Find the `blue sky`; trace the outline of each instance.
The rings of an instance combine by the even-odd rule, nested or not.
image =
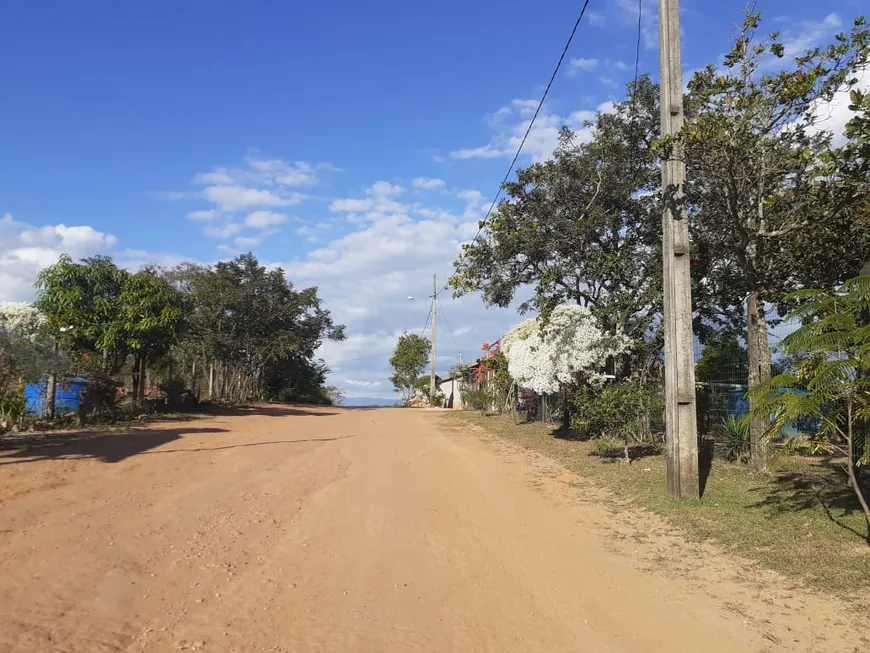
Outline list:
[[[433,272],[445,280],[460,242],[474,236],[582,3],[555,0],[542,7],[518,0],[424,3],[390,1],[305,3],[214,1],[9,0],[0,5],[0,26],[6,59],[0,133],[0,300],[28,300],[35,274],[65,250],[76,257],[105,252],[131,268],[148,261],[168,265],[187,259],[209,263],[249,249],[269,264],[281,264],[298,286],[318,285],[337,318],[348,325],[349,341],[325,346],[323,354],[334,370],[331,381],[357,396],[391,396],[384,366],[398,332],[423,327],[425,301],[408,302],[407,295],[425,296]],[[633,72],[637,0],[594,0],[520,163],[548,156],[561,124],[576,125],[620,97]],[[780,29],[794,49],[828,41],[860,11],[858,0],[822,4],[801,0],[759,0],[766,30]],[[476,356],[481,342],[494,340],[519,319],[513,311],[485,310],[477,297],[443,302],[439,365],[446,370],[463,350],[466,359]],[[684,66],[687,71],[719,59],[728,48],[731,27],[741,19],[743,0],[683,0]],[[656,1],[645,0],[641,72],[657,73]]]

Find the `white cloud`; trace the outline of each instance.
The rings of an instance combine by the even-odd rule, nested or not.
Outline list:
[[[642,42],[645,48],[653,50],[658,48],[658,8],[656,3],[646,2],[643,6],[641,18],[641,30]],[[613,5],[617,19],[623,26],[634,30],[636,34],[640,8],[637,0],[614,0]]]
[[[587,13],[589,23],[594,26],[598,27],[602,27],[606,25],[606,18],[601,12],[591,11]]]
[[[374,202],[371,198],[346,198],[344,199],[337,199],[331,202],[329,206],[329,210],[335,212],[356,212],[367,211],[372,207]]]
[[[119,266],[129,270],[137,270],[149,265],[155,265],[160,267],[169,268],[177,266],[185,262],[191,262],[191,257],[177,254],[161,252],[153,252],[128,248],[114,256],[116,262]]]
[[[230,222],[222,225],[208,225],[203,230],[206,235],[216,238],[223,239],[231,237],[241,231],[242,227],[239,223]]]
[[[451,152],[451,157],[457,159],[488,158],[495,158],[509,155],[509,150],[497,148],[493,145],[486,145],[473,148],[464,148]]]
[[[433,189],[445,186],[444,180],[436,178],[416,177],[418,178],[413,179],[412,184],[416,189]]]
[[[404,191],[402,187],[386,181],[376,181],[368,192],[375,197],[389,197],[401,195]]]
[[[266,209],[297,205],[308,197],[294,188],[316,185],[320,180],[321,174],[341,171],[338,167],[330,163],[314,163],[262,157],[258,154],[249,154],[244,160],[242,165],[237,167],[215,166],[212,170],[196,174],[192,180],[192,184],[202,187],[192,192],[174,191],[157,193],[158,197],[168,200],[202,200],[209,203],[211,207],[188,212],[187,217],[192,220],[212,223],[202,229],[207,235],[223,238],[229,237],[237,233],[239,227],[233,225],[242,218],[237,214],[250,213],[245,222],[249,228],[271,227],[286,220]]]
[[[242,249],[255,246],[260,244],[262,238],[255,236],[241,236],[234,239],[234,245],[238,248]]]
[[[855,89],[870,93],[870,68],[866,68],[856,74],[857,83],[853,86],[839,90],[830,102],[819,103],[815,110],[817,121],[809,130],[814,133],[824,130],[832,133],[834,145],[839,146],[845,142],[844,130],[847,123],[854,117],[855,113],[848,108],[851,103],[849,96],[850,90]]]
[[[366,218],[355,231],[329,240],[302,258],[281,264],[296,286],[316,285],[336,320],[347,325],[349,340],[340,343],[326,342],[319,352],[333,370],[329,381],[348,391],[348,396],[358,395],[394,398],[392,388],[386,381],[390,373],[387,362],[397,339],[404,330],[420,332],[427,315],[433,274],[437,274],[439,288],[446,283],[461,243],[473,237],[488,204],[476,188],[437,196],[446,206],[401,203],[394,198],[400,192],[383,184],[374,184],[364,192],[368,200]],[[485,309],[477,295],[452,300],[448,289],[440,294],[438,373],[445,373],[457,362],[460,350],[467,360],[475,358],[483,341],[497,339],[517,318],[513,310]],[[297,228],[298,235],[311,236],[317,231],[310,224]],[[375,206],[384,200],[389,201],[389,211],[379,211]]]
[[[194,178],[193,183],[198,184],[232,184],[236,183],[236,179],[226,168],[219,168],[211,172],[197,174]]]
[[[342,198],[333,200],[329,205],[329,210],[333,212],[340,212],[354,214],[365,214],[366,219],[373,220],[389,213],[402,210],[404,206],[393,199],[404,192],[404,188],[386,181],[377,181],[363,192],[369,197],[361,198]]]
[[[619,60],[613,60],[609,59],[605,62],[608,67],[610,67],[620,71],[627,71],[632,69],[631,65],[623,61]]]
[[[288,220],[287,216],[270,211],[260,210],[249,214],[245,219],[244,223],[246,227],[253,228],[264,228],[273,227],[282,224]]]
[[[217,185],[206,187],[203,191],[203,197],[216,205],[219,210],[229,213],[252,208],[287,206],[297,204],[301,201],[302,196],[298,194],[293,194],[289,196],[280,196],[268,190],[233,185],[229,186]]]
[[[843,21],[837,13],[830,13],[820,21],[801,21],[783,32],[782,41],[785,48],[785,57],[793,58],[802,55],[809,50],[840,31],[843,26]]]
[[[354,379],[344,379],[344,384],[353,387],[358,387],[367,389],[378,388],[387,385],[387,381],[369,381]]]
[[[208,221],[216,218],[219,214],[219,212],[213,209],[209,209],[207,210],[196,210],[188,213],[187,216],[189,219],[197,221]]]
[[[568,75],[576,75],[582,72],[588,72],[597,69],[600,65],[600,60],[596,58],[574,58],[569,61],[568,70]]]
[[[495,134],[488,145],[456,150],[450,154],[455,159],[512,157],[518,148],[533,116],[538,101],[527,99],[515,99],[511,104],[502,107],[488,117],[488,121]],[[584,123],[595,118],[595,111],[589,110],[574,111],[566,117],[550,112],[545,105],[539,114],[523,148],[523,153],[535,161],[544,160],[550,156],[558,143],[559,130],[565,125],[576,131],[580,142],[591,137],[591,131]],[[603,103],[596,109],[599,111],[612,110],[612,103]]]
[[[298,161],[289,163],[279,159],[266,160],[249,157],[246,162],[250,168],[260,174],[260,182],[291,186],[312,186],[318,182],[318,177],[314,166],[304,161]]]
[[[315,164],[303,161],[287,161],[280,159],[265,159],[251,154],[244,159],[244,166],[235,168],[216,167],[211,171],[194,175],[193,184],[208,185],[298,186],[313,186],[319,182],[318,171],[334,172],[340,170],[330,163]]]
[[[76,259],[95,255],[111,249],[118,243],[113,235],[101,232],[89,226],[68,226],[63,224],[35,227],[15,220],[8,214],[0,218],[0,301],[28,301],[33,299],[34,293],[33,285],[40,270],[55,263],[62,254],[66,253]]]

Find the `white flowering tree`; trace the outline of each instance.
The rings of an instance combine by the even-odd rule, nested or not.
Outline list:
[[[14,372],[15,378],[22,377],[29,380],[34,380],[63,366],[64,358],[55,352],[54,341],[46,332],[46,320],[44,314],[31,304],[20,302],[0,302],[0,354],[7,376]]]
[[[614,336],[604,333],[597,325],[595,319],[588,308],[576,305],[560,305],[555,308],[546,323],[537,318],[526,320],[506,334],[502,341],[502,350],[507,358],[509,374],[518,385],[539,394],[551,394],[582,380],[593,382],[604,379],[604,367],[609,358],[627,352],[631,341],[621,334]]]
[[[15,302],[0,302],[0,432],[12,422],[19,420],[24,410],[24,398],[20,386],[22,376],[26,374],[26,362],[33,359],[31,355],[38,347],[37,340],[40,334],[44,319],[40,312],[30,304]]]
[[[24,339],[30,341],[35,340],[45,322],[45,317],[38,309],[31,304],[23,302],[0,302],[0,331],[10,339]]]

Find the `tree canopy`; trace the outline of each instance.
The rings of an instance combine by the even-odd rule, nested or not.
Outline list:
[[[405,402],[410,398],[416,383],[427,363],[431,348],[431,342],[421,335],[405,333],[399,337],[393,354],[389,362],[394,371],[390,379],[396,391],[401,393]]]
[[[35,309],[44,320],[43,332],[74,359],[76,371],[112,376],[124,372],[132,373],[134,402],[142,399],[148,370],[161,371],[165,379],[177,378],[198,394],[206,384],[209,397],[241,400],[253,396],[324,402],[340,398],[337,391],[326,392],[325,384],[328,368],[314,357],[324,339],[343,340],[345,327],[335,324],[328,310],[324,309],[316,288],[296,289],[280,268],[268,269],[249,253],[211,266],[184,264],[169,271],[151,267],[132,273],[120,268],[108,257],[95,257],[76,262],[66,255],[39,275]]]

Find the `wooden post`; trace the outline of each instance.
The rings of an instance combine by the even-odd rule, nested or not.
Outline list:
[[[700,493],[698,446],[696,419],[690,267],[690,246],[683,188],[685,181],[685,164],[681,148],[675,147],[667,161],[662,161],[662,181],[664,205],[662,222],[663,232],[664,305],[663,320],[665,348],[665,390],[668,488],[672,497],[698,497]],[[678,134],[684,124],[678,0],[659,0],[661,133],[664,137]]]
[[[430,406],[435,406],[436,384],[436,331],[437,309],[437,282],[436,275],[433,275],[433,280],[432,331],[431,354],[430,389]]]

